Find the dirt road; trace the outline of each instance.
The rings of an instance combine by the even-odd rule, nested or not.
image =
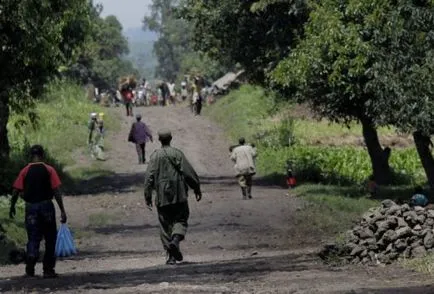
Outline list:
[[[243,201],[233,176],[232,166],[228,158],[228,142],[219,128],[204,117],[194,117],[184,106],[162,108],[138,108],[144,118],[154,132],[163,127],[171,128],[174,136],[173,145],[183,150],[202,178],[204,198],[199,204],[192,198],[190,202],[191,215],[189,232],[182,246],[186,262],[174,267],[165,265],[165,258],[158,235],[157,213],[148,211],[144,206],[142,183],[146,166],[138,165],[134,146],[125,142],[132,120],[122,116],[122,130],[118,133],[107,133],[110,146],[110,159],[102,164],[114,173],[81,183],[79,195],[67,197],[65,201],[69,216],[69,224],[79,238],[79,256],[58,262],[57,271],[62,275],[58,280],[22,279],[23,265],[0,267],[0,291],[14,293],[434,293],[434,289],[424,285],[429,283],[426,277],[395,267],[344,267],[334,268],[323,265],[316,255],[321,243],[319,237],[309,233],[307,218],[305,229],[293,224],[294,215],[303,213],[302,204],[298,199],[284,195],[286,191],[257,179],[252,201]],[[147,157],[160,144],[154,143],[147,146]]]

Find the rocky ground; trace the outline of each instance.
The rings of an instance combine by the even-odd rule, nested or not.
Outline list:
[[[163,108],[137,108],[154,132],[163,127],[171,128],[174,136],[173,145],[182,149],[200,175],[203,183],[204,199],[198,203],[192,198],[190,202],[191,215],[189,233],[181,246],[186,260],[177,266],[166,266],[158,234],[157,213],[148,211],[144,206],[142,185],[145,166],[138,165],[134,147],[126,141],[132,119],[122,117],[122,130],[116,134],[109,131],[107,141],[110,145],[109,160],[102,165],[107,169],[112,170],[114,174],[98,177],[80,184],[80,193],[65,198],[70,227],[77,233],[79,254],[73,258],[57,262],[57,271],[62,275],[58,280],[26,279],[22,277],[23,265],[0,267],[0,291],[6,293],[434,293],[428,277],[405,270],[395,265],[378,267],[359,266],[331,267],[324,265],[317,255],[321,248],[322,237],[309,233],[309,219],[302,228],[293,221],[296,214],[303,214],[302,204],[299,199],[286,195],[286,191],[270,185],[257,178],[252,201],[242,201],[228,157],[229,143],[219,128],[205,117],[194,117],[187,108],[179,106]],[[148,153],[160,146],[157,142],[147,146]],[[76,160],[89,162],[85,156]],[[120,113],[124,109],[115,109]]]

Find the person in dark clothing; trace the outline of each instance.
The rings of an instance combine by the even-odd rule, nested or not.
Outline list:
[[[177,261],[183,261],[183,256],[180,250],[180,242],[183,241],[187,232],[189,215],[188,196],[188,186],[193,190],[197,201],[201,200],[202,196],[199,177],[183,153],[184,152],[170,146],[172,136],[170,130],[161,130],[158,135],[162,146],[151,155],[150,161],[146,172],[144,193],[146,204],[151,211],[153,207],[153,190],[157,191],[154,200],[157,209],[160,226],[160,238],[167,253],[167,259],[166,263],[170,265],[175,265]]]
[[[166,106],[168,97],[169,97],[170,93],[169,87],[168,86],[165,80],[162,84],[161,82],[159,89],[160,88],[162,95],[162,106]]]
[[[146,124],[141,121],[142,117],[139,113],[136,116],[136,122],[132,126],[129,135],[128,141],[136,144],[136,152],[137,150],[139,164],[143,164],[146,162],[145,151],[146,143],[149,141],[153,142],[152,134],[149,128]]]
[[[15,206],[20,194],[25,203],[25,223],[28,239],[26,257],[26,275],[32,278],[35,274],[35,266],[39,256],[40,243],[43,237],[45,240],[45,255],[43,261],[43,278],[51,278],[58,277],[54,270],[56,261],[55,250],[57,231],[55,215],[55,209],[52,200],[54,196],[61,212],[61,222],[66,224],[67,218],[59,188],[61,184],[58,174],[54,168],[44,163],[44,151],[42,146],[36,144],[30,148],[31,162],[27,166],[22,169],[13,185],[14,190],[11,202],[9,217],[14,218],[16,213]]]

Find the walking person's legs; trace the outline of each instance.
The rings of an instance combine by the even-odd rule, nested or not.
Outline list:
[[[26,272],[27,276],[35,276],[35,266],[39,258],[40,243],[42,239],[42,225],[40,221],[38,204],[26,204],[25,213],[25,225],[27,233],[28,239],[26,249]]]
[[[239,175],[238,177],[237,175],[238,182],[241,188],[243,200],[246,200],[247,198],[247,184],[246,177],[243,175]]]
[[[247,189],[246,193],[248,198],[251,199],[252,199],[252,195],[251,193],[253,180],[251,179],[253,178],[252,175],[248,175],[247,177],[246,175],[246,185]]]
[[[180,203],[173,205],[174,221],[172,231],[172,238],[171,242],[169,246],[169,251],[171,255],[175,257],[176,261],[183,261],[183,256],[180,250],[180,242],[184,240],[187,230],[188,226],[189,210],[188,202],[183,202],[185,203]]]
[[[170,255],[169,250],[170,243],[172,238],[172,235],[173,223],[171,219],[170,210],[166,207],[161,207],[159,208],[158,209],[158,216],[160,227],[160,238],[164,249],[167,253],[168,255],[167,264],[176,264],[176,261],[174,257]]]
[[[187,231],[188,225],[189,211],[188,202],[183,202],[185,203],[180,203],[166,206],[158,209],[158,212],[160,224],[160,237],[162,241],[164,249],[166,250],[169,256],[167,263],[170,264],[174,264],[178,261],[183,261],[183,256],[180,250],[180,242],[184,240]]]
[[[140,144],[141,151],[142,161],[143,165],[146,161],[145,152],[146,143],[141,143],[143,144]]]
[[[141,146],[140,145],[142,144],[136,144],[136,150],[138,158],[138,162],[140,165],[143,161],[142,152]]]
[[[54,206],[52,202],[44,203],[41,211],[43,220],[43,227],[42,231],[45,241],[45,253],[43,261],[43,270],[45,278],[51,278],[56,277],[55,268],[56,258],[55,254],[55,250],[57,235],[57,231],[55,215],[55,210]]]

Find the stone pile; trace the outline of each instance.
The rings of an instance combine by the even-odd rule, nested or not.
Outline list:
[[[434,210],[417,206],[412,208],[407,204],[399,205],[391,200],[384,200],[380,207],[370,209],[367,213],[364,214],[359,224],[346,233],[343,254],[347,260],[354,264],[361,263],[367,264],[370,263],[381,263],[388,264],[399,258],[404,258],[421,257],[429,253],[434,252]]]

